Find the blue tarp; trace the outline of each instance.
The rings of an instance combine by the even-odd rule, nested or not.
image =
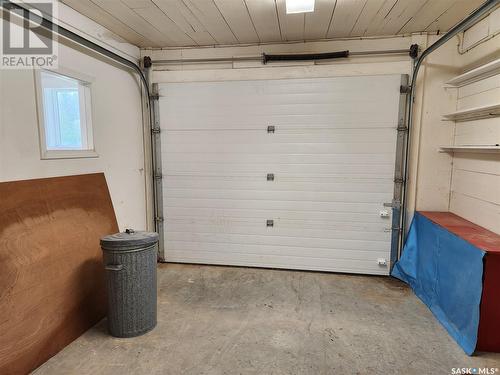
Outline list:
[[[409,284],[417,296],[428,306],[435,316],[448,332],[469,356],[474,353],[477,341],[483,272],[483,259],[485,252],[433,222],[417,212],[413,219],[401,258],[393,268],[392,275]]]

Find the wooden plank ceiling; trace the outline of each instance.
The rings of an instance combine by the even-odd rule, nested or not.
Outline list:
[[[445,31],[462,19],[481,4],[484,0],[315,0],[315,11],[311,13],[286,15],[285,0],[62,0],[62,2],[111,30],[129,42],[140,47],[169,47],[225,45],[314,40],[352,37],[394,35],[426,31]]]

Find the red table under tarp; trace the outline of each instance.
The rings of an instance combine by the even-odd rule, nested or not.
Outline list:
[[[480,308],[480,317],[476,350],[481,351],[500,352],[500,235],[499,235],[449,212],[441,212],[421,211],[420,214],[457,236],[486,252],[484,259],[483,286]]]

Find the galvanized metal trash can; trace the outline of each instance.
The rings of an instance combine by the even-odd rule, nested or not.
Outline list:
[[[141,335],[151,330],[156,326],[157,318],[157,283],[156,270],[158,234],[151,232],[134,231],[128,228],[126,231],[103,237],[100,242],[103,253],[104,266],[106,271],[106,280],[108,296],[108,329],[110,334],[116,337],[132,337]]]

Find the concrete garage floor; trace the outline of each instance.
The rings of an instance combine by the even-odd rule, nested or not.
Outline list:
[[[90,330],[34,372],[36,375],[103,374],[344,374],[451,374],[454,367],[500,367],[500,354],[480,353],[474,357],[467,357],[434,318],[430,312],[403,283],[390,278],[307,272],[189,265],[163,264],[158,269],[159,300],[158,325],[155,330],[141,337],[130,339],[116,339],[107,335],[104,321]]]

